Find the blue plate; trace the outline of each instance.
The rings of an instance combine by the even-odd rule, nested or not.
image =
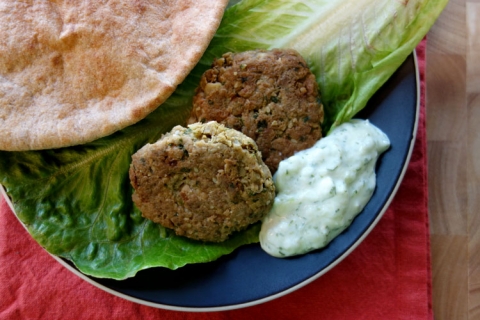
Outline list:
[[[150,306],[173,310],[196,311],[213,311],[226,310],[250,306],[271,300],[289,293],[320,277],[346,257],[366,237],[382,216],[396,193],[407,167],[413,147],[419,115],[419,88],[418,71],[415,54],[412,54],[382,88],[377,93],[358,117],[369,120],[387,134],[391,142],[391,148],[380,158],[377,168],[377,188],[370,201],[347,230],[334,239],[327,247],[302,256],[285,259],[274,258],[265,253],[258,244],[241,247],[233,253],[210,263],[188,265],[175,271],[163,268],[156,268],[140,271],[135,277],[120,281],[108,279],[98,279],[85,276],[64,260],[59,261],[85,280],[106,291],[129,300]]]

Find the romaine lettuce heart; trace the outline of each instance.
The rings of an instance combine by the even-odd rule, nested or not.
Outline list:
[[[325,130],[348,120],[364,107],[367,101],[401,64],[425,35],[447,3],[447,0],[412,0],[408,1],[346,0],[244,0],[227,8],[222,24],[201,61],[185,81],[164,104],[143,121],[110,136],[85,145],[62,149],[31,152],[0,152],[0,181],[12,199],[16,213],[39,244],[51,253],[72,261],[81,272],[92,276],[122,279],[134,276],[139,270],[159,266],[175,269],[186,264],[212,261],[246,244],[258,242],[258,224],[220,244],[204,244],[175,236],[172,232],[143,219],[131,200],[132,190],[129,183],[128,170],[131,155],[145,143],[154,141],[175,125],[184,123],[190,110],[192,95],[201,75],[215,58],[228,51],[242,51],[260,48],[288,47],[296,49],[306,58],[319,83],[326,114]]]

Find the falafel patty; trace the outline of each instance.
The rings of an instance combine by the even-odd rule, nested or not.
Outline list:
[[[144,217],[174,230],[176,234],[197,240],[219,242],[226,240],[233,232],[241,230],[262,219],[272,206],[275,195],[275,189],[270,171],[261,159],[261,155],[254,141],[240,132],[226,127],[216,122],[196,123],[185,127],[177,126],[155,143],[145,145],[133,155],[129,172],[131,184],[135,190],[132,198]]]
[[[193,108],[188,123],[215,121],[242,132],[256,141],[263,159],[273,174],[277,170],[280,161],[292,155],[297,151],[311,147],[322,136],[321,127],[324,114],[315,77],[304,60],[297,51],[290,49],[276,49],[268,51],[264,50],[249,51],[238,53],[227,53],[213,62],[212,67],[203,74],[193,100]]]

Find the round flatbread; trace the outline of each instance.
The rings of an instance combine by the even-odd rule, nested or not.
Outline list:
[[[56,148],[85,143],[110,134],[142,119],[166,100],[199,60],[218,27],[228,0],[167,0],[149,1],[145,0],[117,1],[93,0],[72,1],[62,0],[36,0],[22,1],[0,0],[0,117],[0,150],[18,151]]]

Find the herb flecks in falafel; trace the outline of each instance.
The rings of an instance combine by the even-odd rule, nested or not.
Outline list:
[[[233,232],[242,230],[263,218],[272,206],[275,194],[275,189],[270,171],[261,159],[261,155],[254,141],[240,132],[214,122],[192,124],[187,128],[177,126],[155,143],[144,146],[133,155],[129,174],[131,183],[135,190],[132,198],[144,217],[173,230],[179,235],[197,240],[219,242],[226,240]]]

